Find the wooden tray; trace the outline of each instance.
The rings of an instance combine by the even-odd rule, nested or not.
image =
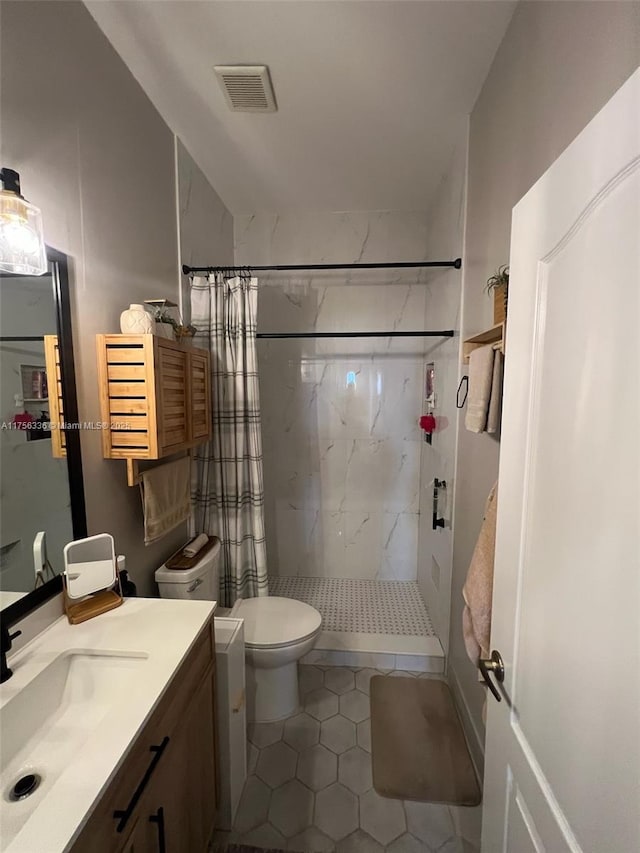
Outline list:
[[[166,568],[174,570],[185,570],[193,568],[203,556],[207,554],[214,546],[215,542],[217,541],[217,537],[213,536],[209,536],[209,540],[193,558],[184,557],[183,551],[185,546],[181,546],[165,563]]]

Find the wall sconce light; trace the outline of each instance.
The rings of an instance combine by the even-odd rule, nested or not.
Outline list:
[[[41,214],[40,210],[21,196],[19,172],[3,167],[0,171],[0,271],[10,273],[26,275],[43,275],[48,269]]]

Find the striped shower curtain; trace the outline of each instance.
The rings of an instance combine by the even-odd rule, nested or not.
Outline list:
[[[192,488],[195,530],[218,536],[222,543],[220,599],[229,608],[237,599],[268,594],[264,512],[263,473],[256,343],[257,307],[257,279],[247,276],[229,278],[219,273],[205,278],[193,278],[191,292],[191,322],[196,328],[196,337],[201,345],[207,340],[211,355],[212,387],[212,440],[196,448]]]

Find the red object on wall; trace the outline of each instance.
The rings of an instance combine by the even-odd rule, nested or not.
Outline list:
[[[19,429],[26,430],[30,429],[30,425],[34,422],[34,418],[31,414],[27,412],[23,412],[15,415],[13,419],[13,424]]]
[[[429,414],[420,416],[419,425],[426,433],[430,434],[435,431],[436,427],[436,421],[435,417],[431,414]]]

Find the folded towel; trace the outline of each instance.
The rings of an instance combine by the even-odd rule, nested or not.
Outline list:
[[[190,496],[190,459],[188,456],[156,467],[141,473],[141,491],[144,514],[144,542],[148,545],[160,539],[181,523],[188,519],[191,511]]]
[[[465,646],[470,659],[477,665],[479,657],[488,658],[490,643],[495,542],[497,511],[497,481],[492,488],[486,503],[484,518],[471,561],[463,590],[465,605],[463,613],[463,631]]]
[[[191,558],[195,557],[209,541],[208,535],[204,534],[200,534],[185,546],[183,550],[184,556]]]
[[[487,422],[487,432],[491,434],[497,433],[500,427],[502,396],[504,355],[499,351],[496,351],[494,357],[493,372],[489,408]]]
[[[483,346],[471,351],[469,363],[469,391],[465,424],[466,428],[471,431],[477,433],[485,431],[493,376],[494,352],[492,345]]]

